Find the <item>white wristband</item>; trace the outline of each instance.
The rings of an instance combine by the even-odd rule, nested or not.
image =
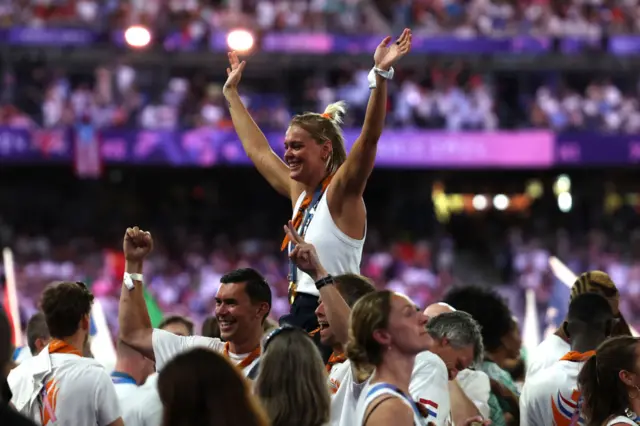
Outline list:
[[[144,282],[144,278],[142,274],[136,273],[132,273],[124,272],[123,281],[124,285],[126,286],[128,290],[132,291],[135,287],[133,280],[134,281]]]
[[[394,70],[392,66],[388,71],[383,70],[379,68],[373,67],[368,75],[369,89],[373,89],[377,87],[375,74],[379,75],[383,78],[388,80],[392,80],[394,75]]]

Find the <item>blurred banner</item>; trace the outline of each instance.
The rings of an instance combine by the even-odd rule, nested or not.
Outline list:
[[[576,54],[588,50],[606,48],[610,53],[618,55],[630,55],[640,53],[640,36],[612,36],[605,41],[573,37],[558,39],[551,37],[535,37],[526,35],[511,37],[417,36],[413,38],[413,52],[418,53],[453,53],[498,54],[502,53],[521,54],[537,54],[549,52],[559,52],[567,54]],[[333,53],[368,54],[374,51],[380,40],[380,35],[337,35],[321,33],[268,33],[261,36],[262,50],[269,52],[320,54]],[[105,34],[82,28],[43,28],[13,27],[0,30],[0,43],[14,45],[37,46],[89,46],[101,43],[110,43],[121,47],[125,46],[124,30]],[[208,46],[212,51],[228,51],[226,32],[215,32],[210,35],[208,40],[202,39],[202,35],[192,36],[180,30],[162,37],[161,44],[168,50],[193,50]]]
[[[435,169],[476,168],[550,168],[554,166],[616,166],[640,164],[640,135],[618,135],[591,133],[566,133],[556,134],[546,131],[492,132],[454,132],[388,129],[384,132],[378,147],[377,166],[393,168]],[[89,158],[84,166],[85,175],[96,176],[101,172],[101,164],[112,165],[124,164],[205,167],[220,165],[250,165],[235,131],[202,128],[185,131],[104,129],[90,132],[91,137],[86,141]],[[77,164],[78,144],[76,129],[29,130],[0,127],[0,164],[29,164],[44,163]],[[282,156],[284,131],[264,132],[274,151]],[[348,150],[359,134],[360,129],[346,129],[344,133]]]
[[[501,168],[547,168],[553,166],[554,146],[554,135],[547,131],[453,133],[411,130],[386,130],[378,146],[377,164],[382,167],[405,168],[480,168],[484,167]],[[247,165],[251,162],[245,154],[240,141],[233,130],[215,130],[203,128],[189,131],[142,131],[114,129],[103,129],[93,137],[100,140],[100,159],[106,164],[164,165],[181,166]],[[75,142],[73,130],[30,131],[0,127],[0,164],[73,163]],[[272,147],[279,155],[283,154],[283,131],[265,133]],[[348,129],[344,132],[348,150],[360,133],[360,129]]]
[[[556,139],[556,163],[560,165],[583,165],[587,166],[596,165],[630,165],[640,163],[640,135],[627,135],[580,133],[560,134]]]

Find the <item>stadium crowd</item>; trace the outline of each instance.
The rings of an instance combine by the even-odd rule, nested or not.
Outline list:
[[[569,2],[539,1],[519,1],[501,2],[486,0],[458,1],[403,1],[395,2],[380,0],[372,1],[374,13],[368,7],[369,3],[356,0],[306,0],[302,1],[280,0],[236,0],[225,2],[211,0],[133,1],[114,0],[103,2],[95,0],[67,0],[51,1],[24,0],[15,2],[6,2],[0,9],[0,20],[4,25],[53,26],[84,26],[97,30],[109,28],[124,28],[129,25],[142,23],[151,27],[157,34],[166,35],[177,32],[187,33],[191,39],[205,39],[211,30],[222,30],[242,26],[264,31],[321,31],[357,33],[381,31],[379,21],[397,28],[412,27],[415,34],[454,34],[464,36],[482,35],[491,37],[523,34],[584,37],[596,39],[608,33],[638,33],[639,5],[637,1],[573,1]]]
[[[394,92],[390,95],[388,125],[392,127],[434,129],[458,131],[489,130],[508,128],[550,128],[557,131],[576,130],[633,133],[640,131],[640,107],[638,87],[632,75],[614,79],[598,78],[582,75],[523,76],[523,82],[516,92],[505,94],[501,74],[477,75],[461,64],[454,67],[436,67],[423,74],[418,70],[409,70],[398,76]],[[94,74],[73,73],[67,70],[52,69],[41,63],[27,62],[6,73],[3,80],[3,106],[0,113],[0,125],[31,128],[71,126],[79,121],[92,123],[98,128],[110,127],[167,130],[201,127],[228,129],[232,124],[223,98],[221,80],[206,73],[177,74],[161,81],[150,69],[136,69],[124,63],[97,68]],[[347,101],[349,108],[346,124],[351,127],[362,122],[368,97],[366,78],[367,70],[359,69],[349,71],[342,69],[306,77],[294,87],[282,87],[282,92],[266,91],[264,82],[248,80],[242,93],[258,124],[266,129],[283,129],[295,112],[320,110],[322,106],[340,99]],[[26,90],[16,91],[15,84]]]
[[[347,154],[342,128],[345,108],[341,101],[292,118],[284,136],[284,160],[274,152],[251,116],[238,90],[246,63],[231,51],[223,95],[241,145],[263,180],[248,185],[234,168],[203,169],[196,178],[183,174],[186,184],[165,171],[111,169],[104,180],[84,180],[38,168],[21,175],[19,170],[1,170],[0,198],[11,202],[1,210],[0,239],[12,248],[3,250],[4,300],[0,321],[0,422],[11,425],[185,426],[194,424],[264,426],[542,426],[555,425],[620,426],[640,424],[640,337],[622,307],[621,288],[635,289],[633,256],[626,274],[619,270],[621,263],[601,261],[610,248],[602,238],[587,241],[588,255],[578,254],[578,275],[553,273],[571,290],[562,302],[567,314],[540,340],[530,311],[521,322],[502,295],[487,286],[457,245],[460,240],[481,249],[485,258],[498,240],[504,248],[499,260],[527,290],[541,289],[545,246],[536,241],[553,215],[533,216],[533,239],[520,238],[503,222],[491,220],[510,206],[497,204],[481,221],[449,216],[450,224],[434,211],[444,187],[414,174],[386,177],[372,175],[388,107],[387,90],[398,61],[411,50],[412,32],[407,27],[395,41],[388,36],[375,48],[361,133]],[[567,226],[580,234],[579,224],[599,225],[603,209],[587,201],[600,195],[595,187],[581,188],[581,210]],[[166,317],[156,324],[149,289],[167,306],[187,303],[182,316]],[[90,108],[92,90],[109,100],[111,78],[107,76],[76,98],[75,108]],[[517,212],[535,213],[557,199],[539,186],[539,194]],[[31,296],[26,332],[22,333],[20,307]],[[117,317],[117,338],[112,340],[103,313]],[[189,316],[208,314],[200,336]],[[614,220],[616,234],[628,232],[637,214],[626,223]],[[571,258],[571,247],[559,238],[557,251]],[[625,282],[618,287],[603,267]],[[283,223],[278,240],[274,241],[275,223]],[[273,201],[274,191],[285,198],[281,206]],[[143,106],[133,93],[131,108]],[[456,269],[462,282],[456,284],[453,274]]]

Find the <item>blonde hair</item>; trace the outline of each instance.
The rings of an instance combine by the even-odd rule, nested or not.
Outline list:
[[[325,367],[320,354],[311,338],[304,331],[293,329],[280,329],[270,340],[260,360],[260,371],[255,383],[254,389],[255,393],[260,399],[271,421],[273,426],[321,426],[329,422],[331,401],[328,387]]]
[[[343,101],[338,101],[327,106],[325,110],[322,114],[307,112],[293,117],[290,126],[297,126],[307,131],[318,144],[322,144],[330,140],[332,144],[332,150],[330,158],[328,159],[326,167],[329,174],[335,173],[339,167],[343,164],[347,157],[344,138],[341,127],[345,115],[347,110],[347,104]]]
[[[350,318],[349,340],[346,349],[347,356],[355,367],[360,370],[371,371],[372,368],[381,364],[383,360],[384,348],[373,336],[376,330],[387,328],[391,309],[391,305],[392,291],[384,290],[368,294],[359,299],[355,304],[352,310]]]

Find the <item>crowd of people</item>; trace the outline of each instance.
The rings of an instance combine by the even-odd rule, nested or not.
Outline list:
[[[558,131],[585,130],[612,133],[637,133],[640,129],[640,108],[638,89],[633,77],[624,77],[617,80],[556,75],[547,79],[523,76],[522,86],[505,92],[500,74],[476,75],[463,65],[452,67],[435,67],[422,74],[419,70],[405,70],[394,83],[396,90],[390,95],[388,125],[392,128],[445,129],[453,131],[497,130],[507,128],[543,128]],[[51,128],[71,126],[79,122],[92,123],[98,128],[120,128],[154,130],[170,130],[196,128],[229,129],[232,121],[225,104],[220,79],[205,73],[176,74],[165,79],[148,69],[135,68],[122,62],[115,65],[99,67],[93,74],[79,74],[59,69],[52,69],[41,63],[28,63],[6,72],[3,82],[3,106],[0,112],[0,125],[24,128]],[[302,77],[294,86],[286,87],[274,80],[271,91],[265,89],[264,81],[246,81],[248,88],[242,95],[259,125],[266,129],[284,129],[295,112],[321,110],[323,106],[341,99],[347,102],[349,110],[344,122],[348,126],[359,126],[364,117],[368,93],[365,69],[346,70],[342,69]],[[26,89],[16,92],[15,83]]]
[[[192,255],[205,246],[206,235],[194,236],[186,232],[189,223],[212,222],[204,206],[216,205],[216,194],[197,186],[192,193],[179,192],[188,213],[179,220],[185,224],[163,242],[144,227],[126,227],[121,246],[101,262],[117,285],[117,340],[113,367],[109,367],[101,348],[93,344],[100,333],[95,296],[106,285],[96,282],[89,288],[85,282],[62,276],[76,273],[72,264],[44,265],[57,277],[40,294],[38,310],[26,326],[29,355],[11,361],[12,343],[20,339],[17,281],[39,268],[16,274],[9,252],[4,251],[8,316],[0,312],[0,413],[3,425],[148,425],[177,426],[197,424],[264,426],[443,426],[585,424],[589,426],[639,425],[638,340],[620,308],[620,292],[609,274],[595,269],[582,273],[572,282],[566,318],[533,350],[522,356],[523,337],[519,322],[505,300],[493,290],[474,285],[454,286],[433,276],[430,246],[424,244],[397,246],[394,255],[406,262],[400,288],[377,289],[371,278],[388,279],[384,256],[361,267],[373,203],[365,204],[364,196],[385,124],[389,89],[398,63],[412,48],[412,31],[406,28],[396,40],[386,36],[374,50],[374,65],[367,77],[369,96],[360,134],[347,154],[342,128],[345,103],[333,102],[322,111],[294,115],[284,135],[285,158],[276,155],[250,113],[240,92],[246,62],[230,51],[227,78],[222,91],[234,129],[246,153],[264,180],[286,200],[289,220],[282,226],[283,241],[272,245],[287,262],[286,290],[275,287],[257,267],[272,273],[279,268],[253,264],[260,245],[238,247],[248,262],[229,265],[218,251],[207,259]],[[132,203],[111,203],[109,198],[95,197],[101,182],[85,182],[81,192],[60,185],[57,194],[25,203],[27,237],[20,242],[10,224],[0,227],[0,238],[16,238],[15,250],[46,254],[48,240],[36,237],[39,226],[58,241],[69,237],[54,224],[59,216],[68,216],[77,229],[92,223],[93,235],[72,248],[84,252],[112,230],[111,224],[124,217],[144,218],[143,204],[153,213],[147,217],[150,226],[158,225],[167,210],[180,210],[158,180],[147,186],[137,180]],[[199,336],[189,315],[168,317],[154,328],[146,289],[172,241],[183,245],[185,260],[211,273],[206,282],[214,303]],[[276,207],[268,195],[250,196],[226,169],[225,183],[241,210],[250,209],[264,221]],[[427,212],[416,198],[422,192],[414,180],[411,191],[413,212],[400,216],[402,226]],[[171,293],[189,280],[181,268],[164,269],[177,280],[165,288],[169,304],[177,299]],[[451,244],[440,243],[438,266],[446,273],[453,260]],[[275,324],[270,318],[279,292],[286,293],[287,308]],[[47,212],[31,211],[30,207],[70,193],[69,204],[50,203]],[[253,225],[243,222],[247,212],[231,220],[245,235]],[[83,193],[92,194],[98,205],[75,207]],[[8,193],[21,191],[23,183],[2,187]],[[92,213],[101,209],[111,223]],[[93,260],[87,258],[83,266],[89,271]],[[234,213],[219,211],[216,218]],[[161,257],[151,258],[157,248]]]
[[[95,0],[31,1],[6,2],[0,9],[0,20],[4,25],[53,26],[82,26],[94,29],[119,28],[141,23],[148,25],[162,36],[175,32],[188,32],[190,39],[204,39],[211,30],[226,29],[242,25],[265,31],[321,31],[354,33],[379,32],[381,26],[412,27],[417,34],[443,34],[497,36],[524,34],[597,38],[607,33],[638,33],[638,1],[605,1],[597,2],[573,1],[568,3],[515,1],[505,2],[485,0],[461,1],[408,1],[392,2],[380,0],[372,2],[373,10],[368,8],[369,3],[356,0],[316,0],[312,1],[270,0],[221,2],[212,0],[132,1],[115,0],[103,2]]]
[[[107,372],[86,347],[90,326],[89,316],[94,296],[82,282],[58,281],[44,288],[38,312],[30,319],[26,335],[31,356],[8,368],[7,387],[2,390],[0,416],[7,425],[31,424],[23,417],[20,421],[13,409],[41,425],[53,425],[76,421],[102,425],[178,425],[194,421],[215,424],[279,425],[384,425],[391,417],[400,425],[452,424],[549,425],[579,417],[584,424],[616,426],[635,423],[635,399],[627,394],[635,388],[635,368],[638,339],[630,336],[630,330],[619,311],[620,295],[609,275],[599,271],[583,273],[573,286],[567,315],[561,326],[523,359],[519,324],[503,298],[492,290],[475,286],[454,287],[424,311],[398,292],[377,289],[367,277],[347,274],[333,277],[323,268],[314,246],[305,242],[292,226],[287,231],[298,247],[291,255],[297,266],[320,282],[321,303],[315,313],[320,327],[310,335],[295,327],[266,321],[272,307],[272,292],[263,275],[251,268],[238,269],[221,276],[214,309],[216,326],[206,325],[197,336],[188,317],[173,316],[152,330],[142,292],[144,264],[155,243],[152,235],[136,227],[127,229],[122,246],[127,271],[119,296],[119,337],[115,371]],[[10,324],[0,310],[0,362],[10,363]],[[332,348],[332,352],[323,355],[316,346]],[[397,404],[382,402],[397,397]],[[225,383],[225,392],[220,392],[219,383]]]

